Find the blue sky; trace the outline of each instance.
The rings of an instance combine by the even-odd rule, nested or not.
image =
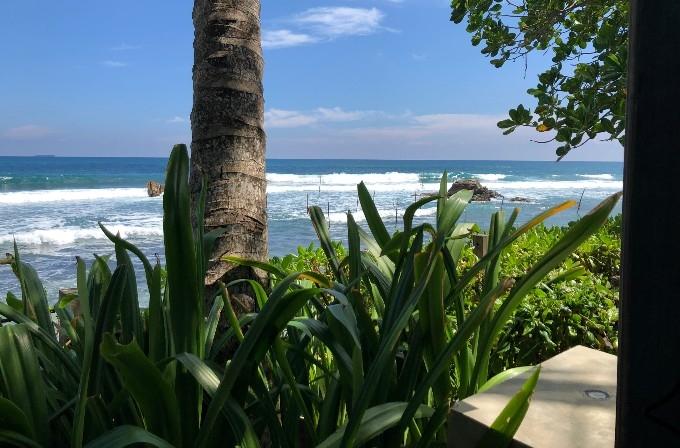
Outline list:
[[[268,158],[489,159],[554,160],[554,147],[529,142],[535,135],[527,131],[504,137],[494,124],[519,103],[531,104],[526,92],[545,63],[539,55],[529,59],[526,74],[522,62],[495,70],[471,43],[463,26],[450,23],[448,0],[344,0],[338,1],[262,0],[262,23],[266,62],[265,85]],[[113,156],[166,156],[173,143],[190,142],[192,43],[191,1],[119,0],[112,2],[90,1],[4,0],[0,5],[0,155],[26,155],[39,154]],[[622,160],[623,151],[618,144],[597,142],[572,153],[566,160]]]

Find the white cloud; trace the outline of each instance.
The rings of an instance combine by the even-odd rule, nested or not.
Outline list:
[[[262,36],[262,44],[263,48],[270,49],[284,48],[317,42],[318,39],[308,34],[300,33],[296,33],[286,29],[282,29],[280,30],[264,30]]]
[[[316,34],[333,38],[344,36],[366,35],[374,33],[382,28],[381,25],[384,15],[381,11],[376,8],[326,7],[318,7],[309,9],[295,16],[294,21],[297,24],[304,27],[308,27]]]
[[[447,131],[454,130],[467,130],[497,128],[496,124],[504,117],[491,115],[469,114],[427,114],[416,116],[412,119],[417,125],[434,130],[443,130]]]
[[[347,130],[346,133],[353,136],[377,140],[419,140],[437,136],[469,134],[492,132],[499,133],[496,123],[501,120],[502,116],[471,114],[426,114],[406,117],[406,121],[398,125],[394,124],[372,127],[364,127]]]
[[[265,123],[268,128],[287,128],[302,127],[320,123],[339,123],[356,121],[375,116],[383,115],[381,112],[366,110],[368,111],[346,111],[339,107],[327,108],[321,107],[311,111],[299,111],[279,109],[270,109],[265,114]]]
[[[289,128],[305,126],[315,123],[318,121],[316,117],[295,111],[276,109],[271,109],[265,112],[265,123],[267,127],[278,128]]]
[[[338,107],[332,108],[319,108],[315,111],[320,121],[337,122],[346,122],[359,120],[375,114],[375,111],[346,111]]]
[[[382,26],[382,22],[385,16],[378,8],[330,7],[314,7],[306,10],[285,21],[291,29],[263,30],[262,39],[263,48],[270,49],[285,48],[333,40],[341,37],[369,35],[388,28]]]
[[[166,123],[184,123],[188,121],[186,118],[178,116],[175,116],[171,118],[167,120],[166,119]]]
[[[111,51],[127,51],[136,50],[141,48],[141,46],[137,45],[131,45],[124,43],[120,44],[110,48]]]
[[[112,60],[105,60],[107,61],[102,61],[102,65],[112,68],[119,68],[126,67],[128,64],[124,62]]]
[[[7,129],[3,134],[4,137],[9,139],[16,140],[26,140],[39,139],[48,136],[53,133],[51,129],[46,127],[32,124],[27,124],[29,125],[25,125],[13,128]]]

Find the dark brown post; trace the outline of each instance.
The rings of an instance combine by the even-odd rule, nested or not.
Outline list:
[[[488,246],[489,236],[485,234],[472,234],[473,246],[473,251],[475,255],[479,258],[484,257],[488,252]]]
[[[661,447],[680,446],[680,282],[680,239],[677,235],[679,228],[680,176],[680,0],[661,0],[653,1],[631,0],[627,121],[624,178],[624,224],[620,318],[620,346],[618,362],[618,380],[616,446],[621,447]]]

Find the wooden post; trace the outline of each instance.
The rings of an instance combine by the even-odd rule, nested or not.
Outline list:
[[[483,257],[488,253],[488,243],[489,237],[485,234],[472,234],[473,247],[473,251],[477,257],[481,259]]]
[[[680,270],[680,239],[673,235],[678,227],[678,199],[680,195],[680,182],[675,178],[680,170],[680,77],[680,2],[676,0],[641,1],[631,0],[630,5],[630,30],[624,185],[621,295],[620,306],[617,399],[616,447],[661,447],[680,446],[680,297],[676,278]]]

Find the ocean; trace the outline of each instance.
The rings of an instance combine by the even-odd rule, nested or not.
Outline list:
[[[363,216],[358,207],[356,184],[364,180],[390,230],[397,228],[405,208],[420,194],[436,191],[443,171],[447,170],[450,182],[456,179],[477,178],[484,185],[503,194],[506,198],[523,197],[530,202],[512,202],[497,200],[486,203],[471,203],[463,217],[464,222],[475,222],[486,229],[491,214],[500,209],[521,208],[519,223],[523,223],[547,208],[568,199],[575,199],[581,205],[548,220],[548,225],[564,225],[584,214],[607,196],[622,189],[623,164],[618,162],[434,161],[324,160],[275,159],[267,161],[268,204],[270,255],[282,256],[316,240],[306,210],[307,205],[318,205],[327,213],[333,238],[346,239],[346,211],[351,211],[358,222],[363,222]],[[51,301],[57,298],[59,288],[75,286],[75,255],[91,260],[94,254],[105,255],[113,253],[112,245],[98,227],[98,221],[138,246],[149,256],[157,254],[162,258],[162,198],[148,198],[145,186],[149,180],[163,182],[166,162],[165,158],[108,158],[0,157],[0,253],[12,252],[12,244],[15,239],[24,260],[37,269]],[[10,290],[18,295],[19,287],[8,266],[0,266],[0,295]],[[416,222],[432,220],[435,210],[433,205],[417,211]]]

